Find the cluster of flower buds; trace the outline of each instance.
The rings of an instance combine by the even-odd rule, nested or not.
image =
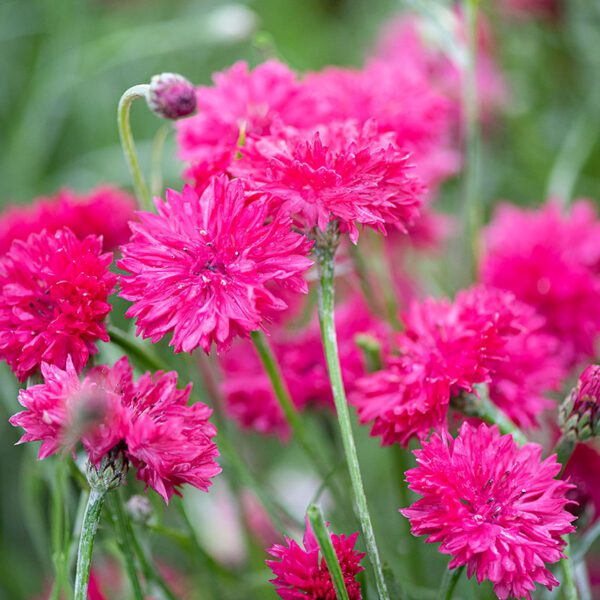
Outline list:
[[[574,442],[582,442],[600,434],[600,365],[589,365],[581,375],[577,384],[561,405],[559,412],[559,422],[564,437]]]

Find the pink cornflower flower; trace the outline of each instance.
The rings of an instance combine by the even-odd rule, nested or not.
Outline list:
[[[80,240],[91,234],[101,236],[104,250],[112,250],[128,239],[130,234],[128,222],[133,219],[136,202],[132,196],[116,188],[109,186],[102,186],[92,190],[86,194],[78,194],[69,189],[64,189],[54,196],[38,198],[32,203],[25,206],[10,206],[0,214],[0,252],[6,252],[15,239],[26,240],[31,233],[40,233],[44,230],[53,233],[67,226]]]
[[[600,331],[600,223],[591,205],[584,201],[577,201],[568,215],[562,214],[557,204],[550,203],[538,210],[524,209],[505,204],[499,208],[485,233],[485,252],[481,266],[481,277],[484,283],[513,292],[517,298],[533,306],[546,320],[546,329],[560,340],[565,360],[572,364],[583,358],[595,356],[596,344]]]
[[[94,235],[80,240],[67,228],[52,234],[45,232],[30,235],[26,241],[15,240],[10,249],[0,260],[0,358],[6,361],[21,381],[37,372],[42,362],[65,368],[68,355],[72,358],[75,369],[80,373],[91,355],[97,353],[96,340],[109,341],[104,321],[111,309],[108,299],[116,283],[116,276],[108,270],[112,260],[112,253],[101,254],[101,239]]]
[[[409,488],[424,497],[400,512],[411,521],[413,536],[427,536],[427,543],[440,543],[439,552],[453,556],[448,569],[466,565],[468,577],[475,575],[479,584],[486,579],[493,583],[495,592],[501,600],[509,598],[530,598],[537,582],[551,589],[559,583],[545,565],[561,560],[565,543],[563,536],[572,532],[574,516],[565,509],[569,502],[566,495],[573,486],[556,478],[561,468],[554,455],[541,461],[541,446],[532,442],[519,447],[510,435],[501,435],[497,428],[482,424],[476,428],[464,422],[456,439],[436,433],[415,452],[418,466],[405,473]]]
[[[209,421],[212,410],[201,402],[188,406],[191,385],[178,391],[176,373],[147,373],[134,382],[132,368],[125,356],[112,367],[101,366],[92,368],[81,381],[69,360],[66,370],[50,365],[42,365],[44,383],[20,391],[19,401],[26,410],[14,415],[10,420],[11,424],[26,430],[19,442],[42,441],[39,458],[44,458],[62,449],[73,450],[80,441],[93,465],[98,466],[112,449],[119,448],[136,471],[137,477],[160,494],[167,503],[172,494],[180,494],[178,488],[187,483],[205,492],[221,469],[215,461],[218,451],[212,439],[216,434],[216,429]]]
[[[287,439],[290,430],[285,417],[273,392],[272,385],[251,343],[243,339],[219,359],[225,377],[221,385],[228,414],[239,422],[242,427],[253,429],[263,434],[276,435],[282,439]],[[314,322],[302,330],[285,331],[281,328],[274,329],[270,342],[279,364],[293,403],[298,410],[304,410],[310,407],[333,407],[333,402],[318,322]],[[361,300],[356,296],[341,304],[336,310],[336,321],[342,374],[346,390],[352,390],[356,380],[365,374],[362,355],[355,342],[355,336],[360,333],[368,333],[377,338],[384,338],[387,332],[385,326],[372,317]]]
[[[295,107],[300,86],[295,74],[286,66],[274,60],[269,60],[250,71],[246,62],[238,62],[226,71],[213,74],[213,86],[201,86],[197,88],[198,115],[178,121],[176,125],[178,134],[179,157],[190,165],[185,177],[195,180],[200,187],[204,187],[206,174],[214,174],[216,169],[225,170],[235,157],[240,142],[253,137],[268,134],[274,119],[280,119],[292,125],[300,125],[304,113]]]
[[[476,384],[488,383],[491,400],[495,402],[513,419],[521,425],[534,425],[538,415],[550,402],[542,396],[545,391],[557,388],[564,373],[561,361],[557,358],[558,346],[555,339],[540,331],[543,322],[531,308],[517,301],[512,294],[483,287],[474,287],[459,294],[454,302],[430,299],[413,304],[404,318],[405,331],[396,338],[400,354],[388,356],[385,369],[369,375],[356,382],[356,392],[352,394],[351,401],[357,408],[361,423],[373,422],[371,434],[382,438],[382,444],[400,443],[406,446],[413,436],[425,437],[431,429],[445,429],[450,399],[464,393],[474,393]]]
[[[302,133],[292,128],[279,128],[274,135],[248,141],[242,151],[242,158],[232,166],[232,171],[249,182],[250,188],[266,194],[288,214],[294,216],[307,228],[317,227],[324,231],[331,221],[338,220],[343,230],[348,231],[353,242],[358,239],[358,225],[363,224],[384,232],[386,225],[394,226],[403,231],[418,215],[424,185],[413,175],[408,154],[397,146],[394,134],[380,134],[374,120],[361,126],[354,120],[321,127],[313,134]]]
[[[241,182],[223,176],[213,180],[200,197],[189,185],[180,193],[168,189],[166,201],[156,200],[158,214],[138,212],[139,223],[132,223],[132,240],[122,247],[123,258],[117,264],[130,274],[121,278],[121,296],[134,303],[126,313],[129,318],[137,318],[137,333],[156,342],[168,333],[173,334],[170,344],[179,352],[191,352],[200,346],[207,354],[214,342],[219,352],[227,349],[236,336],[247,337],[251,331],[262,329],[276,312],[285,309],[287,305],[276,293],[278,285],[305,294],[308,288],[301,274],[313,264],[307,256],[312,244],[302,235],[292,232],[290,219],[274,211],[259,198],[246,199]]]
[[[267,564],[276,577],[270,581],[275,585],[278,596],[284,600],[335,600],[337,596],[325,560],[320,554],[318,543],[308,523],[303,538],[303,546],[286,537],[284,545],[276,544],[267,552],[277,560],[266,560]],[[350,600],[361,600],[362,596],[359,584],[356,579],[357,574],[365,569],[359,564],[365,554],[356,551],[354,547],[358,536],[357,532],[349,536],[331,534],[331,540],[338,558]]]

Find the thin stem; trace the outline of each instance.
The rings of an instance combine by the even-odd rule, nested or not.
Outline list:
[[[100,519],[105,493],[106,492],[92,489],[89,495],[84,516],[79,544],[76,568],[75,589],[74,596],[75,600],[87,600],[87,591],[91,565],[92,552],[94,540]]]
[[[496,425],[502,434],[511,434],[516,442],[520,445],[526,444],[527,439],[524,433],[507,417],[505,413],[492,402],[489,397],[489,391],[486,385],[478,385],[476,386],[479,397],[474,394],[469,394],[460,398],[453,399],[453,406],[462,412],[467,416],[476,417],[491,425]]]
[[[122,149],[133,180],[136,195],[142,207],[146,210],[152,210],[151,197],[141,169],[131,128],[130,117],[130,109],[133,101],[139,98],[147,98],[149,87],[146,83],[130,87],[121,97],[118,106],[118,116],[117,120]]]
[[[147,583],[153,583],[159,588],[168,600],[178,600],[175,595],[161,575],[158,569],[152,566],[134,532],[130,519],[126,517],[120,490],[115,490],[112,504],[117,512],[116,516],[119,521],[119,512],[124,516],[120,525],[127,547],[132,550],[136,557]]]
[[[482,211],[480,203],[481,185],[481,136],[480,132],[476,74],[477,70],[477,42],[478,0],[463,0],[464,7],[467,41],[467,54],[465,67],[463,73],[463,91],[462,96],[466,158],[464,188],[466,218],[465,222],[467,235],[465,237],[469,246],[468,255],[472,272],[476,274],[479,252],[479,232],[482,221]]]
[[[163,181],[162,164],[161,166],[165,142],[167,137],[171,130],[170,124],[165,123],[156,132],[152,145],[151,160],[150,183],[150,189],[152,196],[158,196],[162,194]]]
[[[324,350],[345,454],[353,490],[358,517],[365,540],[367,552],[375,573],[376,586],[381,600],[390,600],[383,573],[363,484],[342,377],[338,351],[334,317],[334,258],[336,242],[318,246],[316,253],[319,269],[320,284],[319,293],[319,316]]]
[[[563,583],[563,593],[566,600],[579,600],[579,596],[575,582],[574,569],[574,561],[570,559],[570,546],[569,535],[565,536],[566,545],[564,551],[565,557],[562,558],[560,562],[564,578]]]
[[[349,600],[349,596],[347,590],[338,557],[332,543],[331,538],[326,526],[320,509],[312,503],[307,510],[307,514],[310,525],[316,538],[322,555],[325,560],[328,569],[336,592],[337,600]]]
[[[125,565],[135,600],[144,600],[144,594],[137,572],[134,555],[128,535],[126,522],[128,517],[126,515],[121,502],[118,501],[118,493],[114,492],[109,498],[109,503],[111,510],[116,525],[118,537],[118,543],[125,562]]]
[[[153,371],[164,370],[164,366],[156,355],[150,350],[144,346],[142,340],[120,329],[113,325],[108,325],[108,331],[111,341],[125,351],[129,355],[134,357],[147,368]]]
[[[316,452],[314,443],[309,438],[308,433],[300,416],[294,405],[279,366],[278,362],[266,337],[262,331],[253,331],[251,336],[255,349],[271,382],[275,396],[296,439],[300,444],[308,458],[315,466],[318,472],[325,478],[329,472],[329,467],[322,454]]]
[[[463,566],[450,570],[446,571],[442,580],[438,597],[441,600],[450,600],[452,599],[459,580],[465,568],[464,564]]]
[[[67,504],[65,500],[66,478],[66,465],[65,461],[59,460],[55,465],[55,469],[52,484],[52,511],[51,526],[53,559],[56,580],[52,590],[51,598],[59,598],[61,593],[68,585],[67,555],[66,545],[68,545],[68,515],[66,510]]]

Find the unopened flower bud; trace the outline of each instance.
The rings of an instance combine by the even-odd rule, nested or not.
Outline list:
[[[126,507],[128,513],[134,522],[144,524],[148,522],[153,514],[153,510],[151,502],[146,496],[138,495],[133,495],[128,501]]]
[[[88,461],[86,473],[87,479],[89,484],[92,489],[103,492],[107,492],[124,484],[128,469],[129,464],[126,456],[121,448],[116,447],[107,454],[103,459],[99,467],[96,467]]]
[[[559,423],[565,437],[574,441],[584,441],[600,434],[600,365],[589,365],[580,377],[576,386],[562,404],[559,411]]]
[[[178,119],[192,114],[196,111],[197,103],[195,91],[193,86],[187,79],[180,75],[173,73],[164,73],[153,76],[149,85],[147,101],[149,108],[158,116],[165,119]]]

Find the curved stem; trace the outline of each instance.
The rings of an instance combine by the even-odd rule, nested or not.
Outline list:
[[[446,571],[442,580],[440,591],[438,596],[440,600],[451,600],[459,580],[465,568],[464,565],[455,569]]]
[[[328,244],[318,245],[316,252],[319,269],[320,284],[319,291],[319,316],[324,350],[345,454],[353,490],[358,517],[365,540],[367,552],[374,570],[376,585],[380,600],[389,600],[389,595],[385,581],[367,502],[358,459],[341,372],[334,318],[334,258],[336,242]]]
[[[579,596],[575,582],[574,567],[574,561],[569,557],[571,556],[569,536],[565,536],[566,544],[564,551],[565,557],[562,558],[560,562],[564,578],[563,585],[564,596],[566,600],[578,600]]]
[[[463,74],[463,93],[462,97],[466,156],[464,188],[467,236],[465,236],[469,245],[468,253],[472,271],[476,275],[478,265],[479,247],[479,231],[482,220],[482,212],[480,203],[481,183],[481,172],[480,133],[476,75],[477,69],[477,8],[478,0],[463,0],[467,33],[467,59]]]
[[[272,385],[275,396],[296,439],[309,459],[315,466],[320,475],[325,479],[329,474],[329,467],[322,454],[315,451],[315,445],[310,439],[305,426],[292,400],[277,360],[265,335],[262,331],[253,331],[251,335],[254,346]]]
[[[92,550],[95,536],[99,523],[105,495],[105,492],[94,489],[92,489],[89,495],[84,516],[79,544],[76,569],[74,600],[87,600],[87,591],[91,565]]]
[[[321,511],[316,505],[313,504],[308,507],[307,513],[308,519],[319,546],[320,551],[324,558],[328,569],[336,592],[337,600],[350,600],[338,557],[332,543],[331,538],[324,521]]]
[[[110,337],[111,342],[117,345],[129,355],[134,357],[147,368],[154,371],[165,370],[165,367],[152,351],[145,347],[143,341],[136,337],[112,325],[108,325],[107,329]]]
[[[557,460],[562,466],[561,470],[561,474],[563,473],[566,466],[570,457],[574,450],[576,444],[574,440],[567,436],[562,435],[555,446],[554,451],[557,456]]]
[[[147,98],[149,87],[146,83],[129,88],[121,97],[118,106],[118,116],[117,120],[122,149],[130,171],[132,176],[136,195],[142,207],[146,210],[152,210],[151,197],[141,169],[131,128],[130,117],[130,109],[133,101],[139,98]]]

